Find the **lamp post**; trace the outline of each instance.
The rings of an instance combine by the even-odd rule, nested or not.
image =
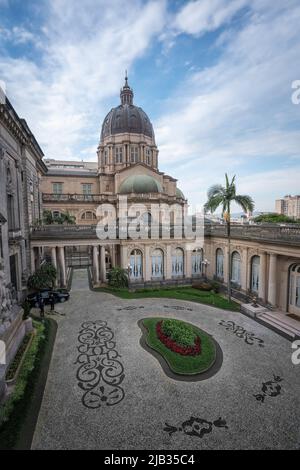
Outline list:
[[[130,262],[127,267],[128,277],[128,289],[130,286],[130,281],[131,267]]]
[[[206,276],[207,266],[211,265],[210,264],[210,262],[206,259],[205,258],[202,262],[202,266],[204,267],[204,276],[206,281],[207,279],[207,274]]]

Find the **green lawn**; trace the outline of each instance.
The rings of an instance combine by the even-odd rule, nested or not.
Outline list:
[[[134,292],[130,292],[127,288],[119,289],[107,287],[108,288],[96,288],[93,290],[110,293],[124,299],[158,298],[172,298],[180,300],[184,300],[211,305],[220,308],[233,311],[239,311],[240,308],[239,304],[233,301],[230,302],[219,294],[213,292],[203,291],[190,287],[177,287],[150,289],[140,289]]]
[[[201,342],[201,354],[197,356],[183,356],[172,351],[165,346],[158,338],[156,332],[156,325],[158,321],[163,320],[163,318],[147,318],[142,321],[148,332],[146,339],[148,346],[160,353],[167,362],[171,370],[175,373],[187,375],[194,375],[206,371],[214,364],[216,356],[216,350],[215,345],[210,336],[195,326],[193,324],[192,326],[196,335],[200,336]]]

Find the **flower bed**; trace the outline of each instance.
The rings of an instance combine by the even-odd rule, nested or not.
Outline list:
[[[156,331],[158,339],[169,349],[174,352],[184,356],[195,356],[201,354],[201,342],[200,337],[195,335],[194,340],[194,344],[189,346],[177,343],[172,337],[164,332],[163,325],[163,320],[156,323]]]
[[[158,353],[166,363],[171,372],[183,376],[185,375],[190,376],[196,375],[208,371],[214,365],[216,358],[216,345],[212,337],[204,331],[196,326],[181,320],[171,318],[149,317],[140,321],[142,330],[144,333],[145,344],[149,348],[149,352],[152,350]],[[195,346],[195,338],[200,337],[200,353],[195,355],[183,354],[174,351],[164,344],[158,336],[157,329],[161,329],[163,334],[167,336],[179,346],[187,349],[191,347]]]

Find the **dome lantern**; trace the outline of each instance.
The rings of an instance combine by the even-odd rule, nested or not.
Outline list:
[[[126,70],[125,79],[125,84],[120,93],[121,103],[123,106],[127,104],[128,105],[132,105],[133,103],[133,98],[134,94],[132,89],[131,88],[128,84],[128,77],[127,72]]]

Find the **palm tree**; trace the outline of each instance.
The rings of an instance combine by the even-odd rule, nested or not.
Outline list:
[[[231,264],[230,241],[231,241],[230,232],[231,203],[234,202],[242,208],[244,212],[253,212],[254,208],[254,201],[249,195],[237,195],[236,192],[235,175],[229,183],[228,174],[225,174],[225,178],[226,182],[225,187],[221,185],[214,185],[209,188],[207,195],[208,199],[204,207],[205,211],[210,211],[212,214],[220,205],[222,208],[222,217],[225,219],[227,228],[228,257],[227,282],[228,296],[228,300],[231,301]]]

